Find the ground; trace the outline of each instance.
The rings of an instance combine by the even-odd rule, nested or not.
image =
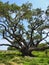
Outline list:
[[[0,65],[49,65],[49,49],[48,51],[47,55],[46,53],[45,55],[46,51],[42,52],[38,52],[40,51],[36,52],[37,51],[31,52],[35,55],[37,56],[35,57],[30,57],[28,56],[22,57],[20,52],[16,51],[10,51],[12,50],[8,51],[0,51]]]

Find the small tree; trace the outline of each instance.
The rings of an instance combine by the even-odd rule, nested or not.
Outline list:
[[[43,40],[44,40],[49,36],[49,32],[46,33],[44,30],[47,29],[49,29],[49,6],[48,9],[45,11],[40,10],[42,9],[36,8],[38,9],[34,9],[30,8],[32,7],[32,4],[30,3],[23,4],[22,6],[18,6],[14,3],[15,4],[9,4],[8,2],[6,3],[0,2],[0,32],[4,39],[5,39],[9,42],[11,43],[9,44],[0,44],[1,47],[2,45],[14,47],[17,49],[22,52],[23,55],[27,55],[31,56],[32,55],[31,52],[34,51],[44,51],[44,50],[49,48],[49,46],[38,48],[39,43]],[[45,37],[43,37],[43,34],[45,34]],[[44,13],[44,17],[43,15]],[[25,23],[26,20],[26,24]],[[26,25],[26,27],[24,26]]]

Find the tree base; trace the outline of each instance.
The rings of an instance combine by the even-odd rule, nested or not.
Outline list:
[[[21,50],[22,54],[22,56],[26,56],[35,57],[37,56],[33,55],[30,51],[25,50]]]

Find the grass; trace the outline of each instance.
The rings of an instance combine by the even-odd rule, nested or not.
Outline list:
[[[28,56],[22,57],[20,52],[16,51],[0,51],[0,65],[49,65],[49,51],[46,55],[44,50],[44,52],[39,52],[33,51],[32,53],[38,57],[30,57]]]

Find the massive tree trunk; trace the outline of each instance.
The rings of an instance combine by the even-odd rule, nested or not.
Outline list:
[[[23,56],[33,56],[31,52],[32,51],[28,51],[30,50],[23,48],[25,49],[21,49],[22,55]]]

